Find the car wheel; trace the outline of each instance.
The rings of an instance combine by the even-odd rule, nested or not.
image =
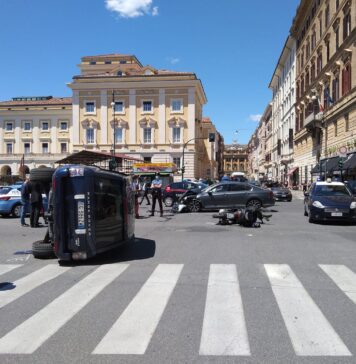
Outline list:
[[[164,199],[164,203],[166,207],[172,207],[174,202],[172,197],[169,196]]]
[[[252,207],[261,208],[262,204],[260,200],[256,199],[252,199],[248,201],[246,205],[248,207]]]
[[[312,216],[310,212],[309,212],[308,216],[310,217],[308,219],[309,223],[314,223],[315,221],[315,220]]]
[[[21,209],[22,205],[16,205],[12,208],[11,213],[11,215],[16,218],[20,217],[21,213]]]
[[[201,210],[201,205],[200,201],[199,201],[195,199],[193,199],[189,205],[189,210],[192,212],[200,212]]]
[[[54,249],[51,243],[45,243],[41,240],[37,241],[35,241],[32,245],[32,253],[34,257],[40,259],[53,258],[55,257],[54,250]]]

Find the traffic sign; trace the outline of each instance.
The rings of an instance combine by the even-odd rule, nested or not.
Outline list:
[[[346,157],[347,155],[347,148],[344,146],[343,146],[338,149],[339,155],[339,157]]]

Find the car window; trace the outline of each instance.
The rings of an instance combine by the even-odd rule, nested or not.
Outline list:
[[[183,187],[183,183],[181,182],[175,182],[177,183],[172,183],[170,186],[171,189],[182,189]]]
[[[237,192],[240,191],[246,191],[246,186],[242,184],[232,184],[230,190],[231,191]]]
[[[6,194],[8,194],[11,190],[11,188],[5,187],[0,189],[0,193],[1,195]]]
[[[345,195],[349,196],[351,195],[349,190],[343,185],[317,185],[315,189],[315,195],[318,196],[341,196]]]
[[[219,192],[228,191],[229,189],[229,184],[221,184],[223,185],[218,185],[211,189],[210,191],[214,193]]]
[[[186,182],[184,188],[189,190],[197,187],[198,186],[194,183],[190,182]]]

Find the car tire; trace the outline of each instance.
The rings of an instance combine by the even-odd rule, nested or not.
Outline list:
[[[196,199],[194,199],[190,202],[189,207],[190,212],[200,212],[202,207],[200,201]]]
[[[246,204],[246,207],[252,207],[261,208],[262,206],[262,202],[258,199],[253,199],[249,200]]]
[[[172,207],[174,202],[173,198],[169,196],[164,199],[164,203],[166,207]]]
[[[311,215],[310,213],[308,214],[309,218],[308,219],[309,223],[314,223],[315,221],[315,220]]]
[[[22,205],[20,204],[18,204],[14,206],[13,207],[11,211],[11,215],[16,218],[19,218],[21,215],[21,209]]]
[[[40,240],[39,241],[35,241],[32,245],[32,253],[34,257],[34,258],[41,259],[55,258],[54,248],[53,247],[51,243],[44,243],[42,242],[44,241]]]
[[[47,167],[45,168],[36,168],[31,170],[30,173],[30,180],[33,181],[37,182],[48,183],[52,182],[52,177],[55,170],[55,168],[51,168]]]

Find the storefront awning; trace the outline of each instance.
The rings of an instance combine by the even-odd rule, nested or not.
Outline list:
[[[346,170],[352,169],[356,168],[356,153],[353,153],[348,155],[346,160],[343,166],[343,169]]]
[[[298,170],[299,167],[294,167],[290,169],[287,174],[289,176],[293,174],[296,170]]]
[[[325,170],[330,173],[331,173],[335,171],[340,170],[338,163],[340,158],[338,157],[334,157],[326,160],[325,165],[324,171]]]

